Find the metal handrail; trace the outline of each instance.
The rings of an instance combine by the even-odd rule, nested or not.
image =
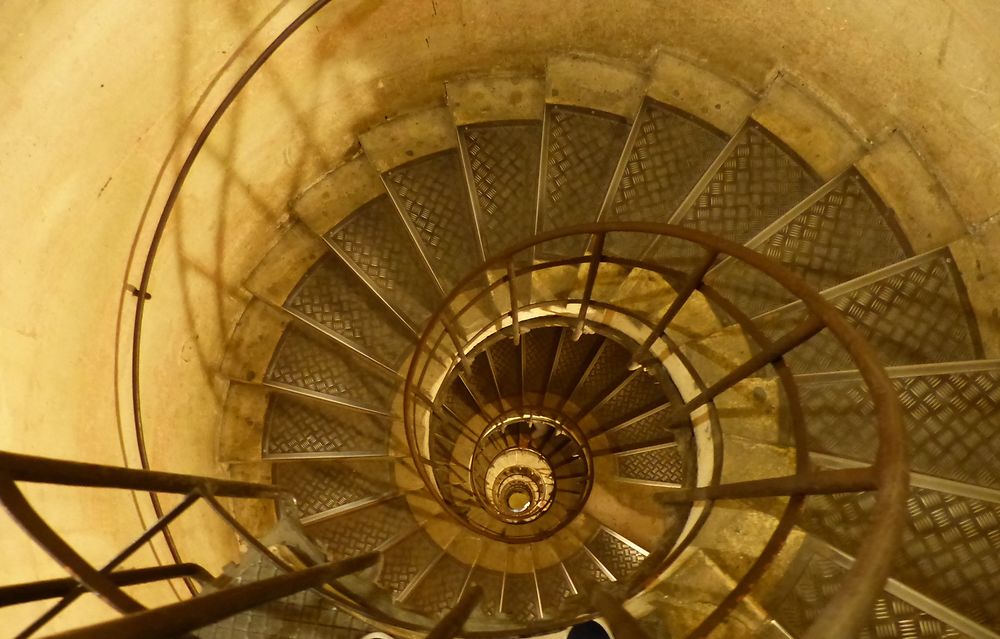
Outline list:
[[[131,398],[134,430],[141,469],[149,470],[150,466],[144,432],[140,386],[141,350],[144,313],[147,300],[151,298],[149,287],[160,245],[178,199],[189,174],[213,131],[245,88],[277,50],[315,15],[332,0],[315,0],[291,22],[266,46],[229,89],[195,139],[174,179],[154,228],[143,264],[139,285],[135,289],[136,304],[132,330],[131,349]],[[183,562],[169,529],[163,529],[163,536],[174,563]],[[160,519],[165,515],[157,493],[151,491],[149,495],[155,515]],[[185,580],[192,595],[197,593],[192,584]]]
[[[143,607],[120,588],[124,585],[206,574],[202,569],[181,571],[158,567],[145,569],[138,575],[112,571],[157,535],[167,530],[168,525],[202,497],[214,502],[213,494],[226,497],[275,499],[282,494],[281,489],[271,484],[237,481],[200,476],[133,469],[32,456],[0,451],[0,502],[23,531],[72,576],[72,580],[41,581],[12,587],[0,605],[15,605],[26,596],[35,600],[60,596],[59,601],[17,636],[29,637],[87,591],[95,593],[116,609],[126,614],[142,611]],[[96,488],[107,488],[181,494],[185,496],[176,507],[161,518],[100,569],[93,566],[51,527],[25,497],[17,482]]]
[[[609,234],[627,233],[676,238],[699,245],[713,258],[699,266],[695,279],[678,292],[685,299],[704,284],[701,280],[716,256],[730,256],[771,278],[797,298],[809,312],[806,321],[772,343],[684,405],[687,412],[706,404],[741,380],[771,364],[787,372],[779,374],[783,381],[790,381],[783,355],[823,330],[828,330],[851,356],[873,399],[880,444],[873,465],[854,473],[814,472],[809,467],[803,432],[795,432],[797,459],[795,475],[750,482],[675,491],[669,499],[679,502],[762,496],[791,496],[785,515],[797,513],[802,495],[860,490],[878,490],[878,503],[869,534],[857,553],[857,560],[842,585],[807,632],[804,639],[833,639],[856,634],[889,574],[893,553],[901,538],[905,520],[905,506],[908,489],[908,470],[901,413],[894,389],[871,346],[830,303],[795,274],[761,254],[733,242],[692,229],[672,225],[636,222],[590,224],[546,232],[521,242],[486,261],[478,271],[469,274],[446,296],[423,330],[410,363],[404,394],[405,431],[410,452],[415,458],[421,456],[415,396],[422,391],[432,355],[437,353],[442,335],[461,342],[455,330],[464,314],[499,287],[508,286],[518,276],[556,265],[586,264],[588,271],[576,329],[581,333],[599,264],[629,261],[603,255],[603,248],[580,258],[537,259],[528,268],[515,268],[515,256],[525,251],[537,255],[539,245],[570,236],[586,236],[590,246],[602,247]],[[787,535],[789,517],[784,517],[776,534],[753,569],[759,574],[781,547],[781,534]],[[415,464],[420,476],[442,508],[451,512],[430,473],[420,464]],[[662,335],[680,307],[672,304],[660,329]],[[475,286],[488,272],[505,272],[486,286]],[[463,362],[473,341],[466,336],[466,344],[457,344]],[[636,352],[638,360],[660,336],[657,335]],[[510,317],[512,325],[520,307],[501,312],[502,317]],[[657,271],[658,267],[633,260],[632,266]],[[519,305],[516,296],[511,296],[512,306]]]

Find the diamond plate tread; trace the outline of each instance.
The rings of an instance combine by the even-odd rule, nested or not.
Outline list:
[[[536,328],[523,335],[525,360],[524,373],[524,385],[527,392],[540,394],[545,392],[561,334],[561,330],[557,328]]]
[[[378,584],[398,597],[413,578],[439,556],[441,549],[429,536],[425,531],[421,530],[410,536],[403,542],[393,546],[382,554],[382,567],[376,580]]]
[[[562,341],[552,373],[549,388],[550,393],[565,397],[571,393],[600,344],[603,338],[595,334],[584,334],[575,343],[567,335]]]
[[[501,593],[503,586],[503,574],[500,572],[480,567],[476,567],[473,572],[468,583],[479,585],[483,591],[483,595],[480,601],[479,610],[489,616],[495,616],[499,614],[499,608]]]
[[[631,356],[629,351],[610,340],[606,339],[603,347],[584,378],[573,393],[571,399],[577,406],[584,408],[592,406],[605,397],[621,384],[630,372],[627,367]]]
[[[900,552],[892,576],[912,588],[939,601],[944,605],[995,631],[1000,629],[1000,531],[1000,505],[919,488],[912,488],[907,504],[908,519]],[[869,520],[876,508],[876,493],[850,493],[809,497],[800,524],[805,530],[848,552],[852,552],[868,533]]]
[[[930,259],[919,261],[906,270],[836,297],[830,301],[877,351],[883,365],[891,366],[977,359],[980,355],[978,333],[961,285],[961,280],[952,260],[946,253],[939,253]],[[848,354],[828,331],[824,330],[785,357],[794,372],[803,373],[852,369],[854,365]],[[774,338],[780,335],[804,318],[802,306],[797,305],[779,311],[760,322],[761,328]]]
[[[550,105],[547,111],[548,138],[545,142],[547,149],[545,172],[545,191],[542,198],[540,220],[541,230],[551,230],[596,221],[629,132],[629,125],[621,117],[566,107]],[[568,243],[579,244],[579,238],[568,238],[550,245],[550,251],[558,254],[574,252]]]
[[[977,371],[972,372],[897,378],[893,380],[903,410],[912,470],[961,482],[1000,489],[1000,371]],[[864,382],[854,380],[834,382],[804,382],[799,385],[812,450],[842,457],[868,461],[872,460],[878,443],[871,398]]]
[[[285,303],[285,307],[302,313],[358,345],[364,350],[381,361],[397,369],[413,347],[413,336],[338,256],[331,255],[316,264],[302,279]]]
[[[264,380],[314,391],[376,409],[387,411],[394,391],[393,384],[375,373],[357,357],[344,348],[328,340],[324,341],[291,326],[283,335],[269,366]]]
[[[756,250],[799,275],[816,290],[825,289],[905,259],[908,254],[906,242],[901,236],[888,210],[857,174],[851,174],[836,188],[778,231]],[[732,260],[707,278],[707,282],[751,317],[793,301],[794,297],[773,279],[737,260]]]
[[[318,522],[309,526],[308,531],[311,538],[322,547],[326,554],[334,561],[363,554],[374,550],[402,532],[411,529],[417,523],[404,497],[401,497],[361,510]]]
[[[261,605],[227,618],[197,631],[197,637],[204,639],[358,639],[372,630],[369,626],[332,606],[329,600],[310,589]],[[234,587],[257,582],[284,574],[281,569],[259,553],[253,552],[242,556],[239,573],[227,587]]]
[[[667,401],[667,396],[658,379],[652,375],[640,372],[627,383],[593,411],[592,415],[600,426],[614,424],[639,415]]]
[[[446,553],[423,578],[406,599],[406,606],[428,616],[435,617],[447,611],[455,605],[469,572],[469,566]]]
[[[461,127],[479,207],[481,232],[487,255],[496,255],[513,245],[530,237],[534,234],[540,147],[542,132],[541,122],[512,122]]]
[[[307,517],[370,497],[379,496],[396,489],[393,477],[391,462],[380,460],[361,461],[301,461],[277,464],[273,472],[275,483],[295,495],[301,515]]]
[[[522,395],[521,380],[521,346],[515,346],[511,340],[502,339],[489,347],[489,355],[492,361],[495,376],[502,397],[520,399]]]
[[[839,589],[846,569],[817,552],[808,557],[806,566],[788,592],[781,594],[769,608],[774,618],[794,636],[802,636],[832,597]],[[870,616],[858,636],[862,639],[957,639],[964,636],[946,624],[887,593],[883,592],[875,602]]]
[[[417,230],[435,272],[448,289],[479,267],[478,242],[460,157],[456,149],[421,158],[386,172],[386,182],[403,210]]]
[[[503,607],[502,612],[520,623],[528,623],[538,620],[538,609],[536,587],[533,575],[528,573],[507,573],[504,590]]]
[[[320,406],[280,394],[271,394],[265,420],[265,457],[270,454],[329,452],[370,452],[387,453],[390,424],[385,420],[373,416],[331,406]]]
[[[625,427],[608,434],[608,438],[612,446],[616,447],[633,446],[641,446],[645,444],[651,444],[660,442],[671,436],[676,437],[677,431],[667,427],[671,421],[671,412],[669,407],[633,423]]]
[[[723,135],[692,119],[658,103],[647,101],[640,116],[637,135],[620,182],[612,208],[608,212],[608,221],[643,221],[666,222],[725,145],[726,139]]]
[[[541,595],[544,617],[553,617],[564,601],[575,594],[566,578],[562,568],[558,564],[536,571],[538,589]]]
[[[758,126],[750,125],[741,132],[739,142],[690,209],[680,221],[680,225],[700,230],[741,244],[753,237],[779,216],[818,188],[819,181],[803,163],[784,150],[771,136]],[[699,253],[699,248],[692,243],[678,242],[671,252],[673,259],[691,260],[690,255]]]
[[[639,479],[682,484],[685,473],[685,462],[684,457],[678,447],[670,447],[626,455],[621,455],[616,458],[618,462],[618,476],[625,478]]]
[[[590,541],[587,546],[594,555],[615,577],[618,581],[622,581],[632,574],[645,559],[644,555],[607,531],[602,528]]]
[[[346,253],[359,270],[369,277],[382,295],[412,321],[421,325],[426,321],[440,301],[433,282],[424,267],[418,251],[402,220],[388,196],[384,195],[369,202],[350,215],[346,220],[325,234],[328,241]]]
[[[611,580],[608,577],[598,566],[588,552],[582,549],[565,560],[564,564],[578,591],[583,592],[589,592],[588,583],[601,582],[607,582]]]

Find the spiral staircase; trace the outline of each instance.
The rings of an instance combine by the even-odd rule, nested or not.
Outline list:
[[[656,78],[607,61],[558,56],[544,75],[497,73],[447,81],[447,105],[407,114],[362,133],[354,155],[293,201],[291,222],[244,284],[252,297],[232,338],[223,370],[231,379],[222,431],[245,455],[233,461],[234,477],[276,484],[283,498],[254,525],[271,529],[262,541],[236,521],[251,543],[244,557],[202,589],[202,598],[338,561],[340,581],[251,608],[195,632],[199,637],[358,637],[376,629],[397,636],[516,637],[554,633],[598,617],[619,637],[997,637],[1000,632],[1000,421],[1000,362],[988,360],[949,246],[918,252],[908,242],[893,211],[866,177],[864,152],[846,162],[809,159],[768,127],[771,104],[762,101],[727,131],[677,106]],[[866,613],[852,626],[830,626],[858,592]],[[890,577],[871,600],[858,576],[883,565]]]
[[[381,552],[370,601],[435,620],[477,585],[483,594],[465,629],[493,637],[554,630],[597,612],[583,596],[598,583],[626,584],[655,570],[646,631],[651,636],[686,636],[743,576],[779,523],[787,498],[720,500],[693,540],[684,528],[698,518],[690,501],[658,499],[717,475],[724,484],[794,473],[796,462],[789,403],[799,401],[809,437],[809,462],[819,469],[852,469],[873,461],[878,439],[869,392],[849,356],[827,330],[784,355],[801,395],[790,399],[774,369],[757,371],[714,399],[712,413],[693,417],[673,411],[762,349],[752,338],[777,340],[805,318],[804,305],[775,281],[739,260],[672,237],[629,230],[628,222],[667,222],[742,244],[800,275],[866,336],[902,397],[915,474],[903,551],[908,557],[874,605],[863,636],[957,636],[961,633],[933,615],[940,605],[978,625],[996,627],[987,593],[997,587],[995,504],[973,498],[997,452],[989,433],[997,365],[983,361],[976,328],[947,248],[914,255],[890,211],[856,168],[824,179],[751,116],[732,136],[649,96],[618,110],[596,91],[566,89],[558,60],[547,79],[510,76],[449,82],[449,108],[413,113],[362,134],[357,157],[302,194],[293,226],[247,281],[255,296],[232,340],[230,409],[263,423],[260,462],[271,465],[274,481],[296,496],[305,534],[331,559]],[[837,492],[805,499],[800,520],[776,561],[785,573],[740,607],[727,636],[780,632],[802,636],[852,563],[876,504],[872,493]],[[683,547],[689,545],[664,566],[662,549]],[[969,440],[968,423],[982,430],[981,439]],[[763,337],[741,324],[749,317]]]

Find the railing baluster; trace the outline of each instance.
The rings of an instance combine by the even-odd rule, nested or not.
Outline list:
[[[707,257],[679,291],[667,310],[638,349],[632,354],[628,367],[633,370],[639,367],[654,343],[665,331],[669,325],[680,311],[694,292],[700,288],[706,274],[718,257],[719,253],[713,250],[709,252]]]
[[[695,409],[711,401],[720,394],[730,389],[736,384],[765,366],[774,362],[818,333],[825,328],[824,322],[817,316],[811,314],[806,320],[774,342],[770,347],[753,356],[749,359],[735,368],[697,396],[685,404],[684,408],[689,413]]]
[[[452,639],[456,637],[475,608],[479,603],[483,595],[483,590],[478,584],[474,584],[465,590],[457,603],[431,630],[426,639]]]
[[[704,281],[720,255],[727,255],[768,276],[800,301],[808,313],[803,322],[773,342],[756,340],[762,351],[735,367],[687,401],[675,401],[601,429],[602,434],[623,429],[659,411],[671,411],[656,423],[664,429],[662,440],[622,446],[606,445],[591,456],[637,453],[647,449],[676,445],[665,431],[691,427],[691,414],[757,371],[773,364],[781,375],[785,355],[825,329],[849,353],[869,387],[876,406],[880,439],[876,466],[851,472],[825,471],[739,483],[694,488],[668,487],[662,499],[668,503],[747,497],[791,496],[793,502],[808,494],[878,490],[878,503],[885,508],[876,515],[871,538],[862,545],[865,559],[848,574],[846,584],[822,613],[823,623],[814,623],[809,636],[840,636],[839,627],[855,628],[870,610],[870,603],[888,573],[893,546],[898,541],[905,518],[906,476],[902,421],[893,389],[879,363],[876,352],[830,302],[801,279],[763,255],[748,248],[690,228],[655,223],[623,222],[612,224],[593,224],[539,233],[487,261],[485,269],[507,269],[507,283],[498,278],[493,286],[511,285],[516,274],[509,262],[515,254],[570,236],[590,235],[591,245],[580,258],[543,260],[521,270],[542,273],[545,269],[586,264],[584,279],[582,295],[568,300],[564,297],[534,300],[521,308],[546,310],[546,304],[574,303],[579,305],[561,339],[548,374],[549,389],[567,339],[578,340],[588,325],[588,313],[593,309],[607,309],[651,329],[630,357],[630,364],[642,364],[660,342],[672,344],[667,331],[697,290],[708,298],[715,294]],[[635,311],[594,298],[600,266],[610,263],[628,268],[645,268],[675,282],[676,271],[666,266],[623,257],[604,255],[606,233],[647,233],[693,243],[705,248],[704,259],[680,286],[661,316],[651,323]],[[470,274],[442,303],[419,342],[434,338],[441,342],[447,338],[435,333],[449,310],[479,274]],[[621,599],[605,601],[608,619],[618,636],[641,637],[641,631],[621,607]],[[646,563],[654,567],[673,555],[672,549],[657,550]],[[417,423],[406,423],[408,444],[417,455]],[[562,457],[564,445],[546,440],[547,458]],[[493,325],[472,329],[474,342],[495,332]],[[552,469],[569,467],[577,458],[570,456],[553,462]],[[638,582],[649,583],[655,573],[647,571]],[[701,516],[692,529],[693,535],[705,523]],[[413,359],[410,369],[418,372],[421,362]],[[419,466],[426,482],[432,483],[423,465]],[[560,478],[570,477],[574,471],[563,469]],[[514,291],[512,308],[520,304]],[[756,327],[743,325],[751,335]],[[516,332],[521,333],[523,315]]]
[[[448,317],[449,313],[443,312],[440,318],[442,324],[459,357],[465,373],[470,376],[472,375],[472,364],[462,345],[457,333],[454,328],[453,323],[453,319]]]
[[[518,313],[518,299],[515,272],[513,261],[508,261],[507,266],[507,272],[509,292],[510,310],[509,314],[512,322],[513,338],[513,342],[515,346],[519,345],[521,337]]]
[[[613,636],[617,639],[649,639],[648,635],[643,631],[638,622],[624,607],[619,599],[613,596],[600,586],[595,585],[591,591],[591,602],[601,615],[609,627]]]
[[[210,486],[214,494],[225,497],[243,497],[247,498],[274,497],[282,491],[279,487],[270,484],[225,480],[215,478],[70,461],[5,452],[0,452],[0,467],[12,480],[19,481],[99,488],[114,488],[166,493],[187,494],[203,486]]]
[[[95,639],[109,637],[120,639],[164,639],[196,630],[241,612],[311,588],[317,588],[339,577],[361,571],[375,564],[380,557],[377,552],[337,562],[317,566],[230,588],[158,608],[132,614],[122,618],[54,635],[52,639]]]
[[[820,471],[712,486],[668,490],[658,494],[655,498],[663,504],[689,503],[694,501],[705,500],[752,498],[873,491],[878,488],[877,473],[875,467],[862,467]]]
[[[3,472],[0,476],[0,501],[23,530],[78,581],[103,599],[117,610],[124,612],[134,612],[143,610],[143,606],[118,588],[106,574],[100,572],[96,569],[63,540],[61,536],[50,527],[28,502],[10,474]]]
[[[212,577],[203,567],[194,563],[181,563],[118,571],[108,574],[108,579],[118,587],[142,584],[164,580],[187,577],[194,577],[202,581],[209,581]],[[79,585],[78,580],[71,578],[61,578],[4,586],[0,587],[0,607],[8,606],[70,595]]]
[[[108,574],[127,559],[184,512],[199,499],[200,494],[196,491],[186,495],[184,499],[162,517],[105,565],[99,572]],[[76,589],[68,593],[58,602],[37,619],[23,631],[17,635],[16,639],[26,639],[37,631],[79,597],[88,590],[80,584]]]
[[[592,250],[579,313],[572,337],[574,341],[578,340],[582,336],[586,320],[586,316],[601,262],[603,258],[603,251],[606,235],[602,231],[594,235]]]

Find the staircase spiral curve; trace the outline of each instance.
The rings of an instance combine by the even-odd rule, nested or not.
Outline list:
[[[904,429],[892,389],[981,357],[978,335],[947,249],[914,255],[889,208],[855,167],[825,180],[752,116],[731,135],[647,95],[629,116],[548,96],[530,118],[505,106],[467,122],[460,81],[449,85],[450,106],[404,116],[360,135],[360,154],[301,195],[299,222],[248,281],[255,296],[239,330],[270,341],[262,377],[239,388],[265,406],[261,461],[273,464],[273,480],[296,496],[305,532],[329,558],[344,558],[378,550],[382,557],[366,604],[405,628],[428,628],[474,588],[479,599],[464,626],[467,636],[538,634],[609,613],[590,594],[599,590],[633,611],[658,600],[662,614],[645,614],[649,635],[695,636],[778,627],[795,636],[844,636],[830,620],[857,604],[862,626],[874,596],[894,611],[896,626],[927,614],[877,587],[844,581],[843,599],[810,601],[811,611],[780,622],[751,594],[762,580],[761,602],[779,592],[802,603],[811,583],[768,580],[765,569],[826,570],[835,584],[851,571],[888,572],[889,547],[907,519]],[[533,80],[500,78],[498,103]],[[836,419],[831,411],[846,396],[855,402],[851,420]],[[845,509],[852,514],[849,537],[843,537]]]
[[[231,586],[301,578],[294,597],[252,608],[198,631],[201,637],[231,637],[259,624],[269,636],[359,636],[374,629],[402,637],[535,637],[598,618],[619,637],[997,637],[1000,630],[1000,490],[998,420],[1000,363],[986,359],[956,262],[947,246],[916,253],[858,158],[836,171],[811,165],[754,110],[726,131],[673,103],[636,73],[629,98],[585,83],[574,62],[551,60],[545,76],[507,72],[448,81],[443,104],[395,118],[359,134],[356,153],[296,197],[288,226],[245,283],[251,299],[231,340],[224,371],[231,379],[224,422],[244,426],[254,449],[244,461],[278,489],[274,530],[261,540],[215,499],[260,490],[238,482],[162,483],[150,489],[192,493],[167,519],[203,498],[249,542],[249,553],[200,595],[221,598]],[[29,513],[12,484],[33,474],[7,458],[0,501]],[[117,609],[136,613],[114,580],[87,573]],[[161,578],[203,578],[194,565]],[[633,72],[588,59],[609,77]]]

